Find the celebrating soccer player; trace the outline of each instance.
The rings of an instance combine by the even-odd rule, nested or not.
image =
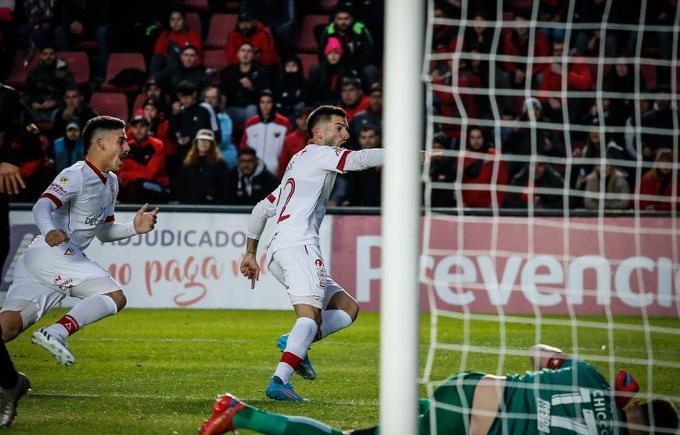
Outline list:
[[[70,365],[76,360],[66,345],[66,338],[85,326],[120,311],[126,305],[126,299],[119,283],[101,266],[86,256],[83,252],[95,237],[104,242],[119,240],[152,231],[157,221],[158,208],[146,213],[147,205],[142,206],[131,223],[114,223],[114,206],[118,190],[118,182],[114,172],[121,168],[123,158],[129,150],[126,138],[124,120],[101,115],[88,121],[82,134],[87,148],[86,158],[63,170],[41,196],[32,209],[40,233],[16,263],[15,275],[0,313],[0,322],[4,341],[9,341],[38,320],[52,307],[69,295],[82,299],[64,316],[55,323],[34,333],[31,342],[49,350],[60,364]]]
[[[320,106],[311,113],[307,121],[309,144],[290,159],[279,187],[253,208],[248,229],[247,252],[241,264],[241,272],[250,279],[253,288],[259,276],[259,266],[256,259],[258,242],[269,217],[275,216],[274,234],[268,248],[268,269],[286,288],[297,317],[296,321],[290,333],[279,338],[278,345],[283,354],[273,376],[266,387],[266,395],[274,400],[295,401],[304,400],[294,390],[289,380],[294,371],[307,379],[313,380],[317,375],[307,355],[310,344],[350,325],[357,317],[359,309],[358,303],[328,275],[319,244],[319,228],[326,211],[326,204],[338,173],[362,170],[381,165],[383,160],[383,149],[371,149],[350,151],[341,147],[349,138],[346,115],[343,109],[333,106]]]

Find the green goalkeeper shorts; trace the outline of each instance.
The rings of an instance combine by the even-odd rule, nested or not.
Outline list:
[[[477,382],[483,378],[486,374],[473,372],[462,372],[450,377],[434,390],[434,400],[429,403],[429,407],[422,409],[424,405],[421,400],[421,414],[419,418],[419,435],[448,435],[468,433],[473,399]],[[436,430],[432,431],[433,426]],[[434,415],[431,414],[434,409]]]

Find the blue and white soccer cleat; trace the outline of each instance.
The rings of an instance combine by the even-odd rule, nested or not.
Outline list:
[[[284,384],[278,382],[282,381],[276,377],[272,377],[269,382],[266,388],[265,392],[267,397],[274,400],[283,401],[305,401],[299,394],[295,392],[291,384],[289,383]]]
[[[55,358],[57,362],[65,366],[69,366],[73,364],[75,360],[75,358],[68,348],[66,342],[65,338],[60,337],[49,333],[46,328],[40,328],[39,330],[34,332],[32,336],[32,343],[44,348],[50,352]]]
[[[307,380],[316,380],[316,372],[311,362],[307,353],[304,359],[298,366],[294,368],[295,372],[302,377]],[[286,347],[288,338],[288,334],[284,334],[278,338],[277,343],[279,350],[283,353]]]

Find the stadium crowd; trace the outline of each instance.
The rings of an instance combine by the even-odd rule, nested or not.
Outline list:
[[[336,104],[346,110],[351,134],[348,149],[380,148],[382,133],[382,0],[245,0],[239,1],[11,0],[0,1],[0,81],[18,88],[38,130],[29,128],[13,140],[21,142],[19,164],[28,187],[11,200],[33,202],[55,174],[84,156],[81,129],[96,114],[118,115],[127,121],[130,152],[119,175],[122,202],[253,205],[278,185],[289,159],[307,143],[305,121],[310,109],[320,104]],[[465,29],[441,19],[433,27],[430,77],[435,86],[433,113],[454,122],[434,123],[433,148],[458,151],[435,157],[429,165],[431,180],[439,184],[431,192],[431,206],[569,208],[599,209],[600,189],[605,189],[605,209],[671,210],[680,194],[680,180],[673,176],[673,130],[678,113],[671,108],[671,77],[680,73],[663,62],[628,62],[632,56],[672,61],[672,31],[645,31],[640,42],[636,31],[617,28],[601,32],[599,24],[608,11],[607,23],[637,25],[641,17],[635,0],[616,0],[606,12],[604,0],[577,0],[570,18],[567,0],[541,0],[537,18],[551,26],[530,28],[532,1],[506,0],[502,12],[489,8],[490,2],[434,1],[434,17],[471,20]],[[329,206],[380,206],[380,170],[339,176]],[[678,0],[648,0],[644,20],[648,25],[673,25]],[[675,191],[675,199],[633,201],[633,193],[670,198]],[[599,23],[591,29],[562,26],[568,19],[576,23]],[[492,22],[499,16],[511,24],[496,32]],[[638,134],[637,126],[656,129],[654,134]],[[594,90],[614,93],[596,101]],[[494,130],[494,118],[509,122]],[[460,52],[460,59],[436,55]],[[474,89],[450,92],[450,85]],[[459,195],[453,188],[455,181],[463,184]]]

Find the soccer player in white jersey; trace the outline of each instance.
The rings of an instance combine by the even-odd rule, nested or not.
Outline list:
[[[279,338],[278,345],[283,354],[273,376],[267,385],[266,396],[276,400],[301,401],[302,397],[295,392],[289,381],[294,370],[307,379],[314,379],[316,374],[307,356],[308,348],[312,343],[350,325],[358,316],[359,304],[328,275],[320,248],[318,231],[326,210],[326,204],[338,173],[362,170],[381,165],[383,160],[383,149],[351,151],[341,147],[349,138],[346,115],[343,109],[333,106],[321,106],[310,114],[307,123],[309,145],[293,156],[286,169],[280,186],[265,199],[259,202],[252,211],[248,229],[247,252],[241,264],[241,272],[250,279],[253,289],[259,276],[259,266],[256,259],[257,247],[268,218],[274,216],[275,228],[268,250],[268,269],[286,288],[298,319],[289,334]]]
[[[9,341],[38,320],[52,307],[68,295],[82,299],[65,315],[55,323],[33,333],[32,342],[50,351],[59,363],[70,366],[75,360],[66,343],[66,338],[87,325],[118,312],[126,305],[126,299],[120,285],[106,270],[83,253],[95,236],[105,242],[118,240],[152,231],[157,221],[158,209],[146,213],[147,204],[141,208],[130,223],[114,223],[114,206],[118,190],[118,182],[115,174],[122,166],[122,159],[129,151],[125,131],[125,122],[114,117],[100,116],[89,120],[83,131],[83,139],[88,148],[86,158],[63,170],[37,201],[32,210],[40,232],[16,263],[15,275],[0,313],[0,322],[4,341]]]

